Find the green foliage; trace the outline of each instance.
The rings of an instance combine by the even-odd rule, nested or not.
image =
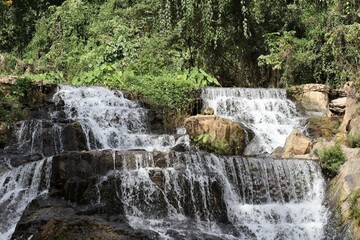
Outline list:
[[[25,116],[26,112],[22,107],[17,98],[15,98],[9,94],[5,94],[4,92],[0,90],[0,122],[12,123],[19,120],[23,119]]]
[[[30,106],[43,102],[44,98],[44,94],[40,91],[35,83],[31,78],[27,77],[22,77],[17,79],[15,83],[11,85],[10,90],[10,96],[15,99],[20,103],[26,106]]]
[[[62,0],[44,0],[40,1],[30,0],[17,0],[15,1],[5,1],[7,6],[0,5],[0,49],[4,51],[13,51],[21,55],[28,42],[31,38],[35,29],[36,20],[40,18],[44,13],[50,5],[57,5],[61,4]]]
[[[11,95],[17,98],[22,101],[31,96],[28,95],[34,90],[35,86],[35,84],[30,78],[24,77],[16,80],[16,82],[12,85],[11,86],[11,90],[10,88]]]
[[[159,113],[167,117],[180,114],[189,109],[194,100],[194,93],[200,86],[192,75],[185,72],[174,74],[166,73],[158,76],[148,75],[138,76],[131,72],[128,71],[124,73],[124,88],[129,91],[138,93],[145,102],[150,105]]]
[[[341,145],[336,144],[335,146],[329,147],[323,149],[317,153],[319,157],[321,167],[327,174],[327,175],[331,177],[336,175],[337,174],[339,170],[341,165],[345,162],[345,155],[342,150],[340,146]]]
[[[214,134],[212,133],[205,133],[199,135],[192,139],[192,140],[196,147],[200,149],[205,151],[210,152],[221,155],[228,155],[231,151],[229,144],[224,140],[220,139],[216,139]]]
[[[360,77],[359,67],[360,59],[360,23],[354,23],[350,25],[340,25],[335,27],[331,32],[326,35],[327,39],[324,48],[332,54],[333,60],[330,65],[329,74],[332,74],[335,82],[339,85],[345,81],[349,80],[354,81],[359,81]]]
[[[360,210],[358,200],[360,196],[360,189],[356,189],[358,190],[353,191],[350,196],[349,198],[349,202],[350,206],[349,209],[350,213],[349,214],[349,218],[355,222],[359,227],[360,223]]]
[[[183,115],[191,106],[195,90],[203,86],[214,85],[255,87],[262,86],[286,86],[310,82],[327,83],[337,87],[349,80],[360,81],[359,59],[360,51],[360,1],[342,1],[304,0],[300,1],[206,0],[202,1],[146,0],[133,1],[123,0],[100,1],[96,0],[52,0],[42,1],[26,0],[13,2],[10,7],[0,6],[0,49],[7,52],[5,64],[0,61],[0,74],[24,73],[27,65],[34,66],[34,72],[26,75],[44,81],[106,86],[132,91],[142,97],[146,103],[156,108],[158,112],[168,116]]]
[[[272,70],[277,71],[281,71],[282,75],[280,79],[278,84],[284,87],[289,85],[300,84],[311,82],[312,76],[312,71],[308,71],[313,67],[314,56],[311,52],[311,46],[308,46],[309,42],[304,39],[299,39],[295,36],[296,32],[291,30],[290,32],[284,31],[286,32],[268,34],[266,42],[270,48],[271,53],[268,55],[261,55],[259,58],[259,66],[271,66]]]
[[[263,53],[259,58],[259,64],[263,67],[270,67],[275,74],[276,82],[282,85],[288,85],[312,82],[326,83],[335,87],[341,87],[345,81],[359,81],[359,57],[360,45],[359,40],[360,6],[360,2],[356,1],[320,1],[320,3],[313,3],[306,1],[301,1],[290,8],[296,9],[298,18],[293,26],[291,30],[280,28],[265,35],[266,39],[267,53]]]
[[[348,137],[350,147],[355,148],[356,148],[360,147],[360,131],[357,131],[356,133],[349,135],[349,139]]]
[[[122,72],[117,69],[113,64],[103,64],[89,71],[81,73],[72,79],[72,84],[79,85],[103,85],[107,86],[111,88],[124,88],[123,83]]]
[[[12,74],[17,73],[19,72],[18,65],[19,59],[15,56],[12,54],[6,53],[2,53],[4,54],[0,54],[0,73],[5,74]]]

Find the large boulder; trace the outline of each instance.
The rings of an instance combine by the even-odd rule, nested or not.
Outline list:
[[[224,155],[242,155],[246,146],[246,140],[247,136],[245,131],[240,125],[229,120],[218,116],[206,115],[199,115],[190,117],[185,120],[184,125],[188,133],[195,144],[200,148],[207,151],[216,153]]]
[[[293,130],[289,136],[287,137],[285,145],[283,149],[282,157],[284,158],[288,158],[293,157],[297,155],[304,155],[310,152],[311,146],[311,140],[304,135],[303,133],[298,130]]]
[[[359,116],[360,116],[357,105],[358,102],[357,87],[353,82],[348,82],[344,85],[343,89],[347,95],[346,102],[345,114],[342,122],[339,128],[339,131],[344,133],[348,133],[353,129],[355,129],[351,132],[353,132],[359,129],[359,125],[356,124],[359,122]],[[352,124],[350,123],[353,122]]]
[[[328,107],[329,103],[329,95],[330,89],[328,86],[321,84],[304,84],[306,85],[296,86],[289,90],[291,95],[293,96],[306,112],[318,112],[323,114],[326,115],[330,112]]]
[[[346,162],[341,166],[340,171],[336,177],[331,180],[327,193],[331,209],[335,211],[340,210],[341,220],[340,218],[341,227],[340,231],[344,232],[349,237],[344,239],[360,239],[360,230],[356,223],[349,218],[350,212],[350,208],[360,207],[359,200],[353,207],[350,199],[353,194],[360,186],[360,149],[358,148],[353,149],[351,148],[342,147],[346,157]]]
[[[332,113],[338,115],[343,115],[345,112],[346,105],[347,99],[347,97],[340,97],[342,98],[337,98],[332,100],[329,104],[329,108]]]

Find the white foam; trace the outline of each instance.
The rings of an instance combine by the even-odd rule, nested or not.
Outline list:
[[[166,134],[160,135],[150,134],[147,127],[148,110],[140,107],[136,102],[126,99],[121,91],[112,91],[103,87],[84,87],[60,86],[59,90],[54,97],[55,102],[64,101],[65,105],[65,112],[68,118],[80,122],[81,125],[86,135],[89,149],[128,149],[141,148],[149,151],[158,150],[166,150],[175,144],[175,137]]]
[[[216,115],[222,116],[243,124],[254,132],[255,136],[245,150],[245,154],[250,155],[269,154],[277,147],[283,147],[287,136],[296,128],[303,128],[302,123],[302,118],[297,114],[295,104],[286,98],[286,92],[284,89],[238,88],[205,88],[202,93],[202,98],[204,102],[204,107],[210,107],[214,109]]]

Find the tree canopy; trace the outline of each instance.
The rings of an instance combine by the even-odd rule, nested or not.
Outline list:
[[[324,83],[334,86],[341,86],[346,80],[359,81],[360,31],[360,0],[299,0],[295,1],[281,0],[141,0],[43,0],[39,1],[29,0],[8,0],[1,3],[0,32],[0,48],[3,55],[8,59],[6,64],[0,67],[2,74],[18,72],[23,73],[28,65],[32,66],[31,73],[54,81],[81,84],[102,84],[107,86],[124,88],[147,96],[150,102],[159,101],[155,96],[162,96],[161,92],[154,91],[164,83],[171,89],[184,81],[189,81],[187,97],[191,91],[198,87],[219,82],[224,86],[265,87],[280,87],[311,82]],[[176,95],[175,90],[169,91],[160,101],[169,104],[177,101],[172,95]]]

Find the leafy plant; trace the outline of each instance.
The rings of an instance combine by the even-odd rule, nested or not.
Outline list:
[[[340,146],[340,145],[336,144],[336,145],[329,147],[323,149],[317,152],[317,154],[319,158],[321,167],[325,172],[328,177],[332,177],[336,175],[337,174],[339,170],[341,165],[345,162],[345,155]]]
[[[11,86],[11,95],[12,95],[23,101],[29,97],[30,93],[34,90],[35,86],[35,84],[30,78],[26,77],[22,77],[22,78],[17,79],[15,83]]]
[[[354,220],[357,225],[360,225],[360,210],[358,202],[360,195],[360,189],[356,189],[358,190],[353,191],[350,196],[349,199],[350,208],[349,206],[350,213],[349,216],[350,219]]]
[[[17,79],[15,83],[10,87],[10,95],[11,97],[16,99],[19,103],[29,106],[43,102],[44,98],[44,95],[37,86],[33,80],[28,77],[22,77]]]
[[[139,76],[130,70],[123,73],[124,89],[131,92],[137,93],[145,103],[155,109],[160,116],[163,116],[166,124],[172,122],[174,126],[182,122],[181,118],[184,118],[194,102],[195,98],[195,92],[199,87],[195,79],[188,77],[187,72],[173,73],[164,73],[158,76],[148,75]]]
[[[356,133],[349,135],[349,139],[348,137],[350,147],[355,148],[360,147],[360,131],[357,131]]]
[[[72,79],[72,83],[76,85],[104,85],[113,88],[123,88],[123,80],[122,75],[123,75],[122,71],[118,70],[113,64],[103,64],[99,66],[90,71],[84,72],[81,73]]]
[[[12,96],[8,94],[6,94],[0,90],[0,124],[3,123],[9,124],[22,119],[24,118],[26,114],[26,110],[23,109],[17,97]]]

